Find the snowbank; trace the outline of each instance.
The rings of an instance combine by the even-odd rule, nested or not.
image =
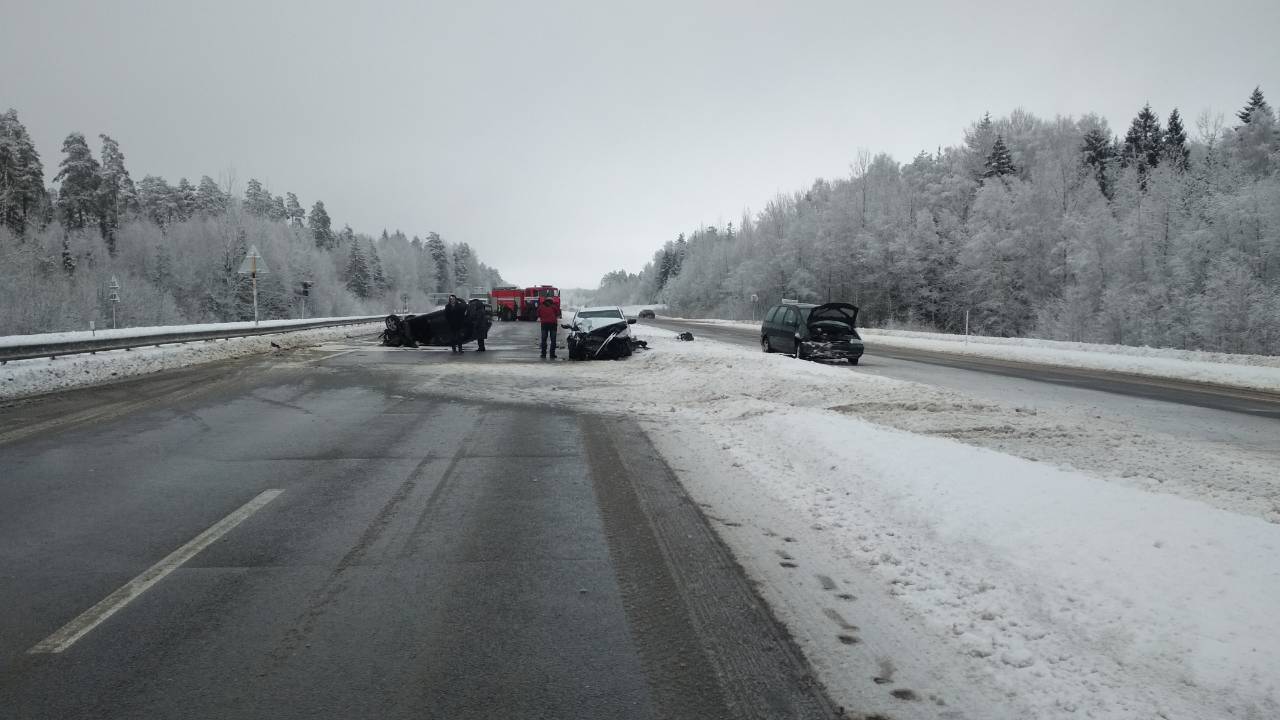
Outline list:
[[[251,321],[243,322],[134,327],[113,329],[104,329],[7,336],[0,336],[0,347],[40,344],[79,342],[95,339],[129,339],[177,333],[204,332],[222,330],[232,331],[258,328],[287,328],[295,325],[325,321],[350,320],[346,317],[328,317],[302,320],[273,320],[261,321],[256,325]]]
[[[965,412],[983,403],[930,388],[703,341],[687,343],[636,325],[653,349],[620,363],[413,365],[426,391],[627,414],[641,422],[814,663],[837,701],[860,712],[905,718],[1280,717],[1280,612],[1280,526],[1252,514],[1214,507],[1177,468],[1160,464],[1161,438],[1135,443],[1119,434],[1089,448],[1096,457],[1146,466],[1151,481],[1105,476],[1006,455],[942,436],[923,436],[871,423],[859,413],[880,411],[889,400],[904,413]],[[1008,424],[1054,422],[1006,407]],[[1038,446],[1050,461],[1061,438],[1045,435]]]
[[[12,361],[0,367],[0,399],[29,396],[100,383],[203,363],[271,351],[273,343],[283,349],[317,344],[358,335],[370,336],[382,329],[382,322],[373,323],[173,345],[63,356],[57,358]],[[235,325],[253,326],[245,323],[125,329],[121,337],[138,337],[138,330],[152,330],[151,334],[190,331],[197,328],[220,329]],[[40,336],[13,336],[0,341],[21,338],[26,342],[37,342],[29,338],[47,338],[47,342],[76,341],[82,333],[57,333]]]
[[[1260,390],[1280,392],[1280,356],[1239,355],[1172,349],[1068,342],[1025,338],[995,338],[919,332],[859,328],[871,354],[876,346],[920,350],[1070,368],[1081,368]],[[698,319],[691,322],[757,329],[760,324],[756,322]]]

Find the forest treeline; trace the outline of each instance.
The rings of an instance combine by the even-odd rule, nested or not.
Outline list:
[[[1206,112],[1198,118],[1193,138],[1176,108],[1162,120],[1152,107],[1142,107],[1121,139],[1097,116],[1043,120],[1020,110],[998,120],[987,116],[967,128],[962,145],[921,153],[905,165],[884,154],[859,153],[847,178],[817,181],[806,190],[777,198],[757,214],[745,213],[737,225],[704,228],[666,243],[640,273],[614,272],[603,277],[597,302],[664,302],[681,315],[747,318],[782,297],[814,301],[846,300],[861,306],[863,324],[960,332],[968,312],[973,333],[1267,354],[1280,354],[1280,140],[1275,113],[1257,88],[1229,123]]]
[[[370,314],[427,307],[432,293],[447,292],[466,286],[504,284],[498,271],[484,264],[467,244],[447,242],[434,232],[411,238],[398,230],[375,237],[355,232],[347,224],[336,230],[323,201],[315,201],[307,211],[294,193],[274,194],[256,179],[249,179],[241,193],[233,176],[218,182],[205,175],[195,184],[182,177],[175,186],[152,174],[134,182],[117,141],[101,134],[97,156],[82,133],[72,133],[65,139],[53,187],[46,187],[44,165],[17,113],[12,109],[0,116],[0,335],[87,329],[90,320],[108,326],[114,305],[119,326],[154,325],[253,319],[251,281],[238,271],[251,245],[259,249],[268,272],[258,280],[259,312],[262,319]],[[120,287],[113,302],[112,277]]]

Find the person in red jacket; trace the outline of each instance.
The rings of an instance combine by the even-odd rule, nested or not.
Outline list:
[[[558,324],[558,320],[561,316],[560,308],[556,305],[550,297],[543,297],[537,313],[541,328],[541,358],[546,358],[549,346],[551,359],[556,359],[556,340]]]

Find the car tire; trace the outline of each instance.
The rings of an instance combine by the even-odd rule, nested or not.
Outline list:
[[[851,365],[855,365],[855,366],[859,364],[859,359],[861,358],[849,358],[849,362]]]
[[[771,344],[767,335],[762,335],[761,344],[762,351],[765,353],[771,353],[775,352],[771,345]]]

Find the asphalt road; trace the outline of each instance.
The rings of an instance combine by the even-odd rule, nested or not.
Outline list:
[[[442,349],[326,353],[316,349],[216,364],[0,407],[0,679],[0,718],[820,718],[834,714],[801,657],[636,425],[537,406],[460,401],[419,391],[424,363],[537,362],[534,325],[496,324],[488,352],[455,356]]]

